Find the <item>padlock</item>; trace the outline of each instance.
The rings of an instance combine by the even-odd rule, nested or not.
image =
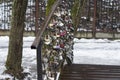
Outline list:
[[[59,33],[56,33],[56,37],[59,38],[60,37]]]
[[[48,45],[49,44],[52,42],[52,37],[51,39],[50,35],[45,35],[44,42],[44,43]]]
[[[53,23],[49,23],[49,27],[51,27],[55,25]]]
[[[60,36],[62,36],[66,35],[67,31],[66,33],[66,30],[62,31],[61,29],[60,32]]]
[[[54,44],[53,49],[60,49],[60,45],[55,45]]]
[[[54,15],[57,15],[55,16],[60,17],[61,16],[60,12],[55,12]]]
[[[58,21],[57,26],[63,26],[64,24],[60,21]]]
[[[54,33],[52,33],[52,37],[55,41],[57,39],[56,32]]]
[[[61,48],[64,48],[64,44],[62,42],[60,45]]]

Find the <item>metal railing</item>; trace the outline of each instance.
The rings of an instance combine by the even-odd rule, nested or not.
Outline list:
[[[37,49],[37,72],[38,74],[37,75],[38,76],[38,80],[43,80],[43,74],[42,74],[43,70],[42,70],[42,57],[41,54],[43,54],[41,53],[41,47],[42,47],[42,35],[43,35],[43,33],[47,27],[48,24],[52,16],[54,11],[54,12],[58,5],[61,0],[58,0],[55,2],[54,5],[52,6],[50,14],[46,17],[45,21],[43,23],[45,22],[45,24],[43,24],[43,26],[42,27],[40,27],[40,31],[38,31],[38,33],[37,33],[36,37],[31,47],[32,49]],[[37,24],[38,24],[39,21],[38,18],[37,18],[36,22],[37,21]],[[36,25],[38,27],[39,25]],[[36,16],[36,17],[38,17]],[[37,12],[37,11],[36,12]]]

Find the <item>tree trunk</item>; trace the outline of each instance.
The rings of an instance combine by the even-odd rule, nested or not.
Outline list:
[[[79,26],[82,13],[84,6],[86,2],[86,0],[75,0],[74,3],[73,8],[72,6],[72,11],[71,11],[73,23],[75,27],[74,26],[75,30],[74,29],[75,32],[76,33],[78,26]]]
[[[8,73],[18,78],[19,79],[23,78],[22,74],[21,74],[23,70],[21,65],[22,61],[22,54],[23,38],[23,34],[25,25],[24,23],[25,19],[25,15],[27,6],[28,0],[13,0],[12,12],[12,16],[11,27],[9,39],[9,47],[7,59],[6,64],[6,73]]]

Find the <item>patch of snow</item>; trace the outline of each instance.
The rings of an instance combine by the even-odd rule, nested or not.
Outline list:
[[[74,39],[75,44],[74,45],[74,51],[73,49],[74,55],[74,63],[81,64],[96,64],[113,65],[120,65],[119,63],[120,61],[120,40],[116,40],[100,39],[87,39],[81,38],[83,39]],[[24,37],[23,40],[24,40],[23,47],[23,54],[22,65],[24,69],[24,72],[27,72],[31,74],[32,75],[29,75],[25,80],[29,79],[27,78],[32,78],[32,80],[37,80],[37,75],[36,58],[36,50],[32,50],[30,47],[32,43],[35,38],[36,37]],[[10,78],[12,80],[12,77],[8,76],[10,75],[2,74],[5,69],[6,69],[5,66],[5,62],[7,58],[8,49],[8,45],[9,37],[7,36],[0,36],[0,56],[1,54],[0,59],[0,80],[7,78]],[[4,47],[5,46],[7,47]]]

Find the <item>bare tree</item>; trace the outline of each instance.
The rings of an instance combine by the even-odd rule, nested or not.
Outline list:
[[[73,23],[75,27],[75,32],[76,32],[79,25],[81,16],[84,6],[86,2],[86,0],[75,0],[72,8],[72,11],[71,11]]]
[[[13,0],[12,11],[12,16],[11,27],[9,39],[9,47],[8,54],[6,62],[6,68],[7,70],[5,72],[12,75],[13,76],[17,77],[18,79],[22,79],[24,75],[22,73],[23,69],[21,65],[22,61],[22,54],[23,38],[23,34],[25,25],[24,23],[25,19],[25,15],[27,6],[28,0]]]

